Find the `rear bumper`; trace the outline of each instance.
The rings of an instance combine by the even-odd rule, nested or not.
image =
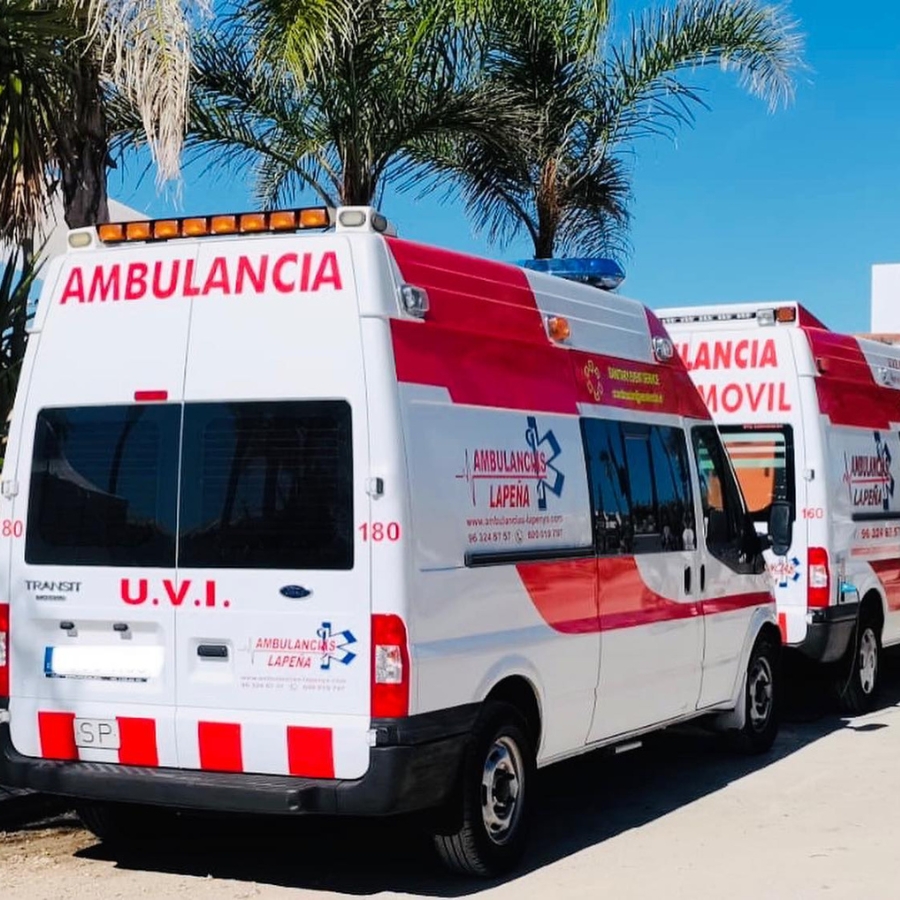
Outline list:
[[[808,658],[819,663],[830,663],[842,658],[850,645],[859,610],[859,602],[811,610],[812,619],[807,626],[807,637],[795,648]]]
[[[370,751],[370,767],[363,777],[353,780],[310,779],[287,776],[140,767],[100,763],[38,759],[20,755],[12,746],[8,724],[0,725],[0,783],[78,799],[156,805],[179,809],[261,814],[379,816],[418,811],[440,806],[453,792],[478,708],[474,705],[412,717],[401,722],[374,722],[378,743]]]

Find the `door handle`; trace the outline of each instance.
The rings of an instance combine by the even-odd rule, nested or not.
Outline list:
[[[202,658],[221,659],[228,659],[228,648],[226,644],[200,644],[197,648],[197,655]]]
[[[686,566],[684,570],[684,588],[685,594],[691,594],[692,566]]]
[[[701,592],[705,590],[705,564],[701,564],[700,571],[700,588]]]

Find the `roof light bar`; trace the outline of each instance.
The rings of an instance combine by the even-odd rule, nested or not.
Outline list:
[[[326,228],[333,224],[334,212],[326,206],[301,209],[191,217],[144,220],[120,223],[107,223],[97,226],[99,240],[106,244],[197,237],[216,235],[295,231],[302,229]]]
[[[797,308],[793,306],[761,308],[755,311],[720,312],[665,316],[659,318],[663,324],[740,321],[755,320],[759,326],[769,326],[779,323],[794,323],[797,319]]]
[[[606,290],[613,290],[621,284],[625,277],[624,269],[614,260],[603,258],[570,258],[568,259],[532,259],[520,261],[516,265],[530,270],[553,275]]]

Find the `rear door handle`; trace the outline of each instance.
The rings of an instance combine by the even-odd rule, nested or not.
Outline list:
[[[197,648],[197,655],[202,658],[219,659],[228,659],[228,648],[226,644],[200,644]]]
[[[684,590],[686,595],[689,595],[691,592],[692,570],[692,566],[686,566],[684,570]]]
[[[700,571],[700,588],[701,592],[705,590],[705,564],[701,564]]]

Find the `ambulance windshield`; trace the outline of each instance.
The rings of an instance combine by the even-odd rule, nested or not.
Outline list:
[[[754,521],[767,522],[771,505],[774,500],[784,500],[794,504],[793,433],[790,425],[756,426],[719,426],[720,432],[742,490],[748,510]]]

